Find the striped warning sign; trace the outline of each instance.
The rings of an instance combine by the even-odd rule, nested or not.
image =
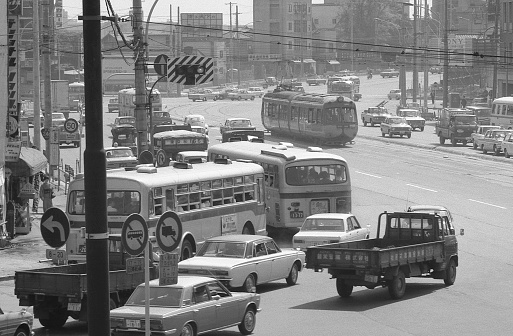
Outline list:
[[[167,64],[167,71],[168,81],[173,83],[177,83],[184,84],[186,80],[186,76],[177,74],[176,67],[180,65],[200,65],[205,67],[205,73],[202,75],[196,75],[196,84],[202,84],[213,80],[214,70],[214,63],[213,58],[200,56],[189,55],[173,58],[169,58]]]

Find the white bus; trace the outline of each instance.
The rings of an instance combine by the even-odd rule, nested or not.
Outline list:
[[[210,161],[218,158],[241,159],[250,160],[261,165],[264,169],[265,191],[265,198],[267,210],[267,231],[283,228],[299,228],[307,216],[319,213],[351,213],[351,183],[347,161],[340,156],[322,151],[320,147],[294,148],[289,144],[275,145],[268,143],[243,142],[230,142],[213,145],[208,150]]]
[[[135,117],[135,103],[136,95],[135,88],[128,88],[119,90],[118,95],[119,116],[131,116]],[[151,109],[153,112],[162,111],[162,101],[160,91],[154,88],[151,94]],[[149,111],[149,104],[150,88],[146,88],[146,110]]]
[[[492,103],[492,109],[490,119],[490,125],[498,125],[505,129],[513,129],[513,97],[504,97],[495,99]]]
[[[194,164],[186,163],[177,163],[173,166],[156,168],[148,165],[141,165],[134,169],[115,169],[107,171],[107,209],[109,233],[121,233],[123,223],[130,214],[138,213],[148,222],[149,236],[155,236],[155,227],[160,216],[167,211],[175,211],[182,223],[183,234],[179,249],[182,259],[190,258],[205,239],[226,234],[247,234],[266,235],[266,223],[263,180],[265,175],[262,167],[256,164],[226,160]],[[85,206],[84,178],[78,177],[70,183],[66,209],[72,228],[67,244],[68,260],[85,261]]]

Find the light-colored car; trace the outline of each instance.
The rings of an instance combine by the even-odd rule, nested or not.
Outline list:
[[[405,118],[407,122],[410,126],[411,126],[412,130],[418,129],[423,132],[425,125],[425,119],[421,117],[421,114],[419,110],[415,109],[408,108],[404,109],[405,108],[397,110],[397,115]]]
[[[394,90],[390,90],[390,91],[387,96],[388,96],[389,101],[390,100],[394,99],[397,100],[401,99],[401,90],[399,89],[392,89]]]
[[[411,138],[411,126],[409,125],[404,117],[392,116],[385,119],[385,121],[380,124],[380,129],[383,137],[388,134],[390,138],[391,137],[398,134],[402,138],[405,134],[409,138]]]
[[[407,212],[424,212],[441,216],[444,222],[442,223],[444,231],[446,231],[446,234],[455,234],[455,229],[454,227],[452,214],[450,212],[447,208],[443,206],[431,205],[411,205],[407,210]],[[460,233],[463,234],[463,231]]]
[[[511,155],[513,155],[513,133],[509,133],[505,138],[502,143],[502,150],[506,158],[510,158]]]
[[[190,114],[192,115],[187,115],[184,119],[184,124],[192,126],[201,126],[205,128],[206,132],[207,135],[208,133],[208,125],[205,120],[205,118],[203,115],[195,114]]]
[[[482,138],[476,140],[477,146],[485,155],[488,151],[492,151],[494,155],[498,155],[502,153],[502,143],[505,138],[507,134],[513,133],[513,130],[498,129],[491,129],[493,130],[488,130]]]
[[[119,111],[119,102],[118,98],[110,98],[108,104],[108,113],[114,112],[115,111]]]
[[[220,126],[220,132],[222,135],[225,131],[234,130],[256,130],[256,127],[252,125],[251,120],[247,118],[230,118],[225,120],[225,123]]]
[[[483,138],[486,131],[493,129],[500,129],[501,127],[502,126],[494,125],[481,125],[479,126],[478,126],[477,130],[471,134],[471,140],[473,144],[473,149],[478,149],[477,139],[478,140]]]
[[[249,91],[244,89],[240,89],[233,92],[228,93],[227,98],[232,100],[254,100],[256,96],[259,96],[253,92],[249,92]]]
[[[382,71],[381,70],[380,74],[383,78],[387,77],[390,78],[395,77],[399,77],[399,71],[398,71],[394,69],[386,69]]]
[[[114,128],[121,125],[130,125],[135,126],[136,122],[136,118],[131,116],[124,116],[120,117],[116,117],[113,123],[109,125],[113,128]]]
[[[261,98],[265,93],[263,88],[259,87],[250,87],[246,90],[251,93],[252,93]]]
[[[206,151],[183,151],[176,154],[176,161],[181,162],[195,163],[206,162],[208,161],[208,152]]]
[[[52,126],[55,127],[63,126],[66,120],[66,118],[62,112],[52,112]]]
[[[324,213],[312,215],[306,218],[299,232],[294,235],[293,240],[293,247],[305,251],[307,247],[312,246],[356,240],[367,239],[371,236],[369,226],[363,228],[353,214],[333,213]]]
[[[35,334],[32,330],[33,324],[33,315],[24,308],[19,311],[15,311],[11,312],[6,311],[4,312],[0,307],[0,335],[4,336],[30,336]]]
[[[214,91],[210,89],[201,89],[194,92],[189,92],[188,97],[190,99],[194,102],[197,100],[203,101],[212,100],[216,101],[218,99],[219,93],[218,91]]]
[[[151,318],[150,331],[151,335],[171,335],[192,336],[236,326],[243,335],[248,335],[252,333],[256,324],[256,313],[260,311],[260,295],[255,293],[232,293],[218,281],[212,278],[203,276],[179,276],[176,284],[159,286],[159,279],[150,281],[149,288]],[[110,311],[111,336],[138,335],[144,335],[145,327],[145,283],[137,287],[129,298],[125,305]]]
[[[207,239],[198,252],[194,257],[179,262],[178,269],[180,275],[210,275],[215,277],[230,288],[240,288],[247,292],[255,292],[257,285],[285,278],[288,285],[295,285],[305,262],[305,253],[294,249],[280,249],[271,237],[256,235],[245,235],[227,235]]]
[[[125,167],[135,167],[138,163],[137,157],[135,157],[133,152],[130,147],[106,147],[105,149],[106,157],[107,169],[111,169]]]

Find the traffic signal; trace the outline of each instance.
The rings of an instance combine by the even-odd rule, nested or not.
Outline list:
[[[191,64],[183,65],[185,64],[180,64],[176,66],[176,74],[178,75],[185,76],[186,78],[185,85],[195,85],[196,83],[196,75],[201,76],[205,74],[205,66],[198,64]]]

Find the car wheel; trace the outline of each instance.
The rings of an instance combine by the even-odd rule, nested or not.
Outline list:
[[[233,98],[230,100],[234,101],[236,99]]]
[[[484,148],[484,145],[481,145],[481,150],[483,154],[487,154],[488,151]]]
[[[508,152],[506,148],[504,150],[504,154],[505,158],[510,158],[510,154]]]
[[[394,136],[393,135],[391,131],[392,130],[389,130],[388,135],[390,138]]]
[[[456,146],[457,145],[457,141],[454,136],[455,135],[451,135],[451,144],[452,146]]]
[[[297,282],[299,272],[297,263],[294,263],[287,278],[286,279],[287,284],[290,286],[295,285]]]
[[[183,326],[181,331],[180,336],[195,336],[194,328],[193,328],[191,324],[188,323]]]
[[[420,127],[420,131],[423,132],[424,131],[424,127]]]
[[[500,154],[500,150],[496,147],[498,146],[494,146],[493,149],[493,154],[494,156],[498,156]]]
[[[386,133],[384,132],[382,132],[382,137],[385,137]]]
[[[207,101],[207,98],[205,97],[204,96],[203,101]]]
[[[15,331],[14,336],[29,336],[30,334],[28,330],[26,328],[22,327],[17,327],[19,328]]]
[[[448,286],[453,285],[455,281],[456,277],[456,272],[457,274],[456,267],[456,263],[454,259],[451,259],[448,264],[446,269],[446,273],[444,279],[444,283]]]
[[[337,293],[338,293],[340,297],[346,298],[350,296],[351,295],[353,290],[353,287],[354,286],[345,284],[344,279],[338,278],[336,279],[336,283]]]
[[[249,274],[245,280],[243,285],[242,288],[245,292],[251,293],[255,293],[256,291],[256,282],[255,275],[253,274]]]
[[[193,102],[197,101],[195,100],[197,99],[192,99]]]
[[[213,100],[216,101],[217,99],[217,97],[214,97]]]
[[[245,335],[249,335],[254,331],[256,324],[256,314],[254,309],[250,307],[248,308],[247,308],[244,314],[243,318],[241,322],[238,326],[238,328],[241,334]]]
[[[411,133],[408,133],[407,136],[407,138],[411,138]]]
[[[367,125],[367,121],[363,120],[363,124],[365,128]]]
[[[399,299],[403,297],[405,292],[406,286],[405,276],[403,271],[399,270],[397,275],[392,278],[394,279],[387,281],[387,284],[390,296],[394,299]]]

